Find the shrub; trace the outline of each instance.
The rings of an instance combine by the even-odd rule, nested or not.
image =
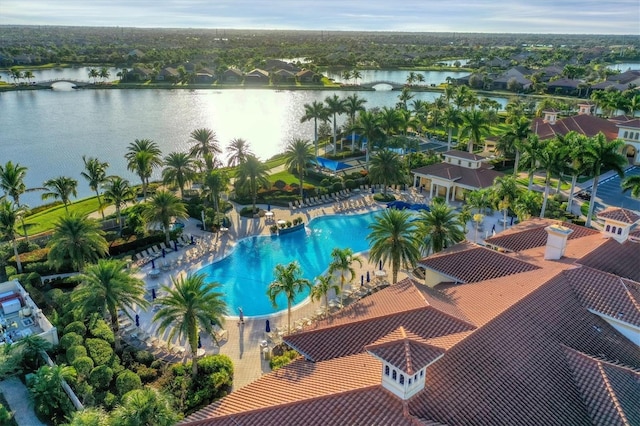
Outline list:
[[[209,355],[203,357],[198,360],[198,369],[200,373],[205,374],[210,374],[222,370],[226,371],[228,374],[233,375],[233,364],[230,358],[224,355]]]
[[[332,192],[337,192],[343,189],[343,184],[340,182],[336,182],[332,184],[331,189]]]
[[[281,190],[285,188],[287,184],[282,180],[276,180],[273,185],[275,187]]]
[[[142,382],[140,377],[135,373],[129,370],[125,370],[117,376],[116,381],[116,388],[120,396],[121,396],[130,391],[136,389],[140,389],[142,386]]]
[[[358,187],[358,183],[356,181],[349,179],[348,179],[344,181],[344,184],[345,188],[350,189],[354,189]]]
[[[137,364],[135,370],[136,374],[141,378],[142,383],[149,383],[154,381],[158,376],[158,370],[155,368],[151,368],[141,364]]]
[[[375,201],[382,202],[388,202],[393,201],[396,199],[395,196],[394,196],[390,194],[385,195],[381,193],[376,193],[373,197]]]
[[[72,365],[76,370],[79,376],[83,377],[87,377],[94,368],[94,362],[90,357],[86,356],[80,356],[75,358]]]
[[[89,383],[93,386],[98,389],[104,389],[108,388],[113,378],[113,370],[105,365],[100,365],[92,369],[89,375]]]
[[[66,352],[66,356],[68,364],[73,364],[73,363],[77,358],[82,357],[87,357],[87,351],[85,347],[81,345],[76,345],[68,348]]]
[[[81,336],[85,335],[87,330],[85,325],[80,321],[74,321],[67,325],[64,329],[64,334],[70,333],[73,332]]]
[[[83,337],[74,332],[71,332],[66,334],[60,339],[59,344],[61,348],[65,351],[74,346],[82,345],[84,340]]]
[[[89,331],[90,335],[94,337],[99,338],[113,344],[115,340],[113,332],[107,323],[103,319],[98,319]]]
[[[116,405],[119,401],[119,398],[114,394],[110,392],[106,392],[106,393],[103,399],[104,401],[104,407],[108,410],[114,409]]]
[[[271,233],[276,233],[278,229],[277,225],[273,224],[275,225],[271,225],[270,228],[269,227]]]
[[[293,360],[299,355],[296,351],[290,350],[292,351],[286,351],[283,355],[279,356],[275,356],[271,358],[270,363],[270,368],[274,371],[288,364]]]
[[[146,365],[147,366],[151,365],[155,358],[154,358],[153,354],[148,351],[142,350],[134,352],[134,356],[135,360],[142,364]]]
[[[104,340],[100,339],[92,338],[86,339],[86,346],[90,357],[94,360],[95,364],[99,366],[111,363],[114,356],[114,353],[109,343]]]

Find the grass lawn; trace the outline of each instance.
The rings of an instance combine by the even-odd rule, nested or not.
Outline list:
[[[534,177],[533,184],[543,187],[545,186],[545,182],[543,178]],[[517,182],[524,186],[528,186],[529,182],[529,178],[517,178]],[[558,179],[552,178],[550,182],[550,187],[553,191],[557,186]],[[571,187],[570,183],[563,182],[561,185],[561,190],[569,190]]]
[[[299,184],[299,176],[294,175],[287,171],[283,171],[270,175],[269,179],[272,183],[278,180],[282,180],[289,185],[293,183]],[[309,184],[317,186],[321,184],[316,180],[305,176],[304,185]]]
[[[66,212],[64,206],[60,205],[25,218],[25,222],[29,235],[33,235],[52,230],[60,218],[65,216]],[[76,212],[82,214],[88,214],[97,211],[99,207],[97,197],[91,197],[75,202],[68,206],[69,213]],[[18,226],[20,232],[22,232],[22,227]]]

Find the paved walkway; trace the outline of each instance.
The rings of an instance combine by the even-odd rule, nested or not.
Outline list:
[[[4,396],[14,416],[15,420],[19,426],[47,426],[36,417],[36,416],[31,405],[27,388],[17,377],[10,377],[0,382],[0,391]]]

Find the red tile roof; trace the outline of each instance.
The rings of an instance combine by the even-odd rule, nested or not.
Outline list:
[[[622,208],[609,207],[597,214],[598,218],[604,219],[608,219],[619,222],[629,224],[633,224],[640,220],[640,216],[634,213],[633,211]]]
[[[595,358],[569,348],[565,348],[566,357],[573,373],[574,379],[581,393],[586,406],[594,425],[613,426],[635,425],[640,424],[640,406],[638,402],[640,397],[640,373],[636,370],[601,360]]]
[[[485,160],[486,158],[475,154],[464,151],[456,150],[450,150],[443,153],[444,156],[449,156],[464,159],[466,160],[479,161]]]
[[[571,131],[575,131],[588,137],[592,137],[602,132],[608,140],[616,139],[618,135],[618,129],[616,124],[610,121],[591,115],[583,114],[564,118],[557,120],[555,124],[545,123],[542,118],[537,118],[533,120],[531,130],[538,135],[541,140],[551,139],[558,135],[564,136]]]
[[[486,244],[494,247],[503,249],[512,252],[517,252],[537,247],[546,246],[548,234],[545,229],[548,226],[554,224],[560,224],[573,230],[568,239],[570,240],[585,237],[585,236],[599,234],[599,231],[570,223],[557,221],[546,219],[534,219],[517,225],[506,231],[485,240]]]
[[[640,283],[622,279],[617,276],[602,272],[586,267],[582,267],[564,273],[565,278],[570,282],[578,298],[585,308],[589,309],[630,324],[640,327]]]
[[[421,369],[433,362],[445,353],[444,349],[427,344],[421,337],[409,332],[405,331],[404,327],[400,327],[388,336],[389,341],[371,344],[365,347],[368,352],[383,360],[408,374],[412,375]]]
[[[620,243],[613,239],[609,239],[599,247],[590,253],[578,260],[577,263],[602,271],[635,281],[640,283],[640,243],[628,240],[622,243]]]
[[[640,128],[640,119],[636,119],[638,118],[623,122],[617,124],[621,127],[636,128]]]
[[[443,162],[426,166],[412,170],[412,173],[427,176],[433,176],[454,182],[456,185],[460,185],[475,189],[486,188],[492,186],[496,177],[504,176],[504,174],[486,167],[482,167],[475,169],[463,167],[461,166]]]
[[[501,277],[539,269],[539,267],[505,255],[493,250],[478,246],[470,245],[467,250],[450,253],[446,251],[421,259],[418,263],[419,265],[437,272],[452,278],[457,282],[464,283],[470,283],[488,280]]]

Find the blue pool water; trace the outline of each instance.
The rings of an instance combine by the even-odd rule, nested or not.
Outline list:
[[[373,222],[376,212],[359,215],[341,215],[320,217],[313,220],[307,225],[307,229],[280,236],[262,236],[246,238],[238,242],[231,254],[225,258],[203,268],[197,272],[207,274],[207,281],[216,281],[222,284],[222,290],[230,315],[237,315],[238,307],[242,307],[245,316],[267,315],[287,308],[286,298],[282,295],[277,299],[278,307],[274,308],[266,294],[268,286],[273,280],[273,270],[277,264],[286,264],[295,260],[300,264],[304,277],[312,281],[326,270],[330,262],[330,253],[335,248],[351,248],[355,253],[368,250],[366,237],[369,233],[368,225]],[[294,304],[299,303],[309,296],[309,290],[297,296]]]

